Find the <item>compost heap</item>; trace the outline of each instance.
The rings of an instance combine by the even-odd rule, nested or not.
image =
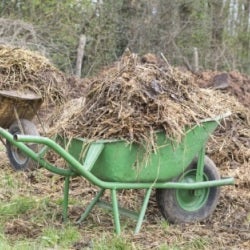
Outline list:
[[[207,148],[207,153],[215,162],[217,166],[220,166],[221,170],[225,170],[227,176],[229,171],[236,178],[238,186],[248,188],[250,187],[250,77],[235,71],[226,72],[207,71],[201,72],[196,80],[200,87],[216,89],[217,92],[229,94],[230,108],[233,114],[231,118],[224,121],[219,129],[217,129],[208,143]],[[233,98],[231,96],[237,97],[237,101]]]
[[[45,104],[54,104],[61,103],[65,98],[67,91],[67,80],[62,72],[55,68],[47,59],[36,52],[33,52],[28,50],[6,46],[0,45],[0,90],[13,90],[23,92],[34,92],[39,95],[43,97]]]
[[[130,142],[137,142],[145,145],[145,141],[152,145],[155,139],[153,131],[160,130],[164,130],[168,138],[179,142],[185,134],[185,127],[200,124],[202,119],[216,116],[227,112],[229,107],[230,99],[216,91],[209,89],[201,89],[196,84],[190,74],[182,72],[176,68],[172,67],[165,61],[160,61],[152,55],[146,55],[141,58],[137,55],[132,53],[127,50],[122,57],[120,61],[116,62],[112,67],[105,69],[97,76],[93,78],[85,97],[80,99],[77,106],[77,100],[75,100],[75,104],[62,107],[61,111],[53,115],[52,120],[50,133],[58,133],[66,137],[82,137],[90,139],[124,139]]]

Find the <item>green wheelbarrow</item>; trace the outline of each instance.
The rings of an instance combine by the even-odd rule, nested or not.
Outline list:
[[[220,178],[219,172],[212,160],[205,155],[205,146],[208,139],[218,125],[221,119],[225,118],[229,113],[212,119],[208,119],[197,125],[187,130],[181,142],[175,143],[167,139],[163,132],[156,132],[156,147],[149,150],[140,145],[130,143],[120,140],[109,140],[89,141],[82,138],[76,138],[69,140],[60,137],[55,140],[45,137],[28,135],[12,134],[0,127],[0,135],[40,165],[50,171],[65,177],[63,207],[63,220],[67,219],[68,200],[70,179],[74,176],[81,176],[100,188],[100,190],[86,208],[77,223],[81,223],[96,205],[112,210],[116,234],[121,232],[120,219],[120,214],[126,215],[136,219],[135,233],[139,232],[144,218],[152,190],[156,188],[156,201],[163,216],[172,223],[184,223],[202,220],[212,214],[216,207],[219,197],[220,186],[234,184],[234,178]],[[146,189],[140,212],[130,211],[119,206],[116,192],[123,189]],[[68,169],[60,168],[47,161],[44,156],[48,150],[53,150],[68,163]],[[110,190],[111,203],[106,203],[101,199],[105,190]],[[30,143],[43,145],[39,152],[35,152],[29,147]]]

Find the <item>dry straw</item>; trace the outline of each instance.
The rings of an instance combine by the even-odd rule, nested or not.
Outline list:
[[[168,138],[179,141],[184,136],[186,127],[199,124],[202,119],[216,116],[223,113],[227,112],[230,107],[226,101],[229,96],[207,89],[200,89],[196,84],[192,75],[181,71],[177,69],[149,54],[141,58],[127,50],[122,57],[120,61],[116,62],[113,66],[104,70],[97,76],[92,79],[86,95],[86,99],[84,104],[81,108],[74,111],[70,105],[62,109],[68,108],[69,116],[67,122],[64,118],[63,125],[59,114],[54,114],[53,118],[54,122],[56,117],[57,122],[52,124],[53,130],[67,137],[82,137],[90,139],[123,139],[133,142],[142,143],[146,141],[150,142],[154,141],[153,135],[155,130],[164,130]]]

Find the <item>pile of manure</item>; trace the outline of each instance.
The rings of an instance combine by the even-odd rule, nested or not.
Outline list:
[[[168,138],[179,142],[185,134],[185,128],[202,123],[202,119],[211,118],[225,113],[229,110],[231,98],[226,95],[210,89],[203,89],[198,86],[191,74],[183,72],[176,68],[168,64],[167,60],[160,60],[151,55],[139,56],[126,50],[120,60],[110,67],[105,69],[98,75],[92,78],[89,86],[84,97],[84,102],[78,101],[79,105],[62,105],[58,112],[53,114],[51,118],[51,133],[58,133],[65,137],[82,137],[88,139],[122,139],[132,142],[142,143],[154,141],[154,131],[159,130],[163,130]],[[61,119],[62,113],[68,113],[68,118]]]
[[[49,62],[49,60],[38,53],[20,48],[10,47],[11,46],[0,45],[0,90],[10,90],[19,91],[23,93],[30,91],[39,95],[44,99],[44,103],[49,104],[53,104],[62,103],[65,99],[67,91],[67,80],[64,74]]]

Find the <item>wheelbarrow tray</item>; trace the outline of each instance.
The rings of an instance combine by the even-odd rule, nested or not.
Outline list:
[[[25,93],[17,91],[9,90],[0,90],[0,127],[7,128],[15,121],[21,118],[25,119],[30,120],[35,116],[36,112],[40,107],[43,101],[41,96],[37,95],[32,92],[25,92]]]
[[[195,157],[204,146],[210,135],[211,135],[218,125],[218,121],[214,120],[209,120],[186,131],[186,134],[180,142],[173,142],[166,138],[166,135],[162,132],[156,132],[156,147],[149,150],[140,145],[120,140],[103,140],[91,142],[81,138],[76,138],[69,141],[68,148],[68,152],[78,160],[83,163],[90,162],[91,173],[98,178],[104,181],[115,182],[165,182],[182,174]]]

